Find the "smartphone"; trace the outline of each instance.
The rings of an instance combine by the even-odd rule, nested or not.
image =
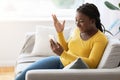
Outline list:
[[[57,41],[54,35],[49,35],[49,39],[51,39],[55,42],[57,42]]]

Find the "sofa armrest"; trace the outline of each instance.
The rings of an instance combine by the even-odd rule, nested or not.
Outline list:
[[[120,80],[120,69],[78,69],[80,70],[76,69],[62,70],[55,70],[57,69],[49,70],[45,70],[41,69],[43,70],[32,70],[27,72],[26,76],[26,80],[41,80],[39,79],[44,80]]]

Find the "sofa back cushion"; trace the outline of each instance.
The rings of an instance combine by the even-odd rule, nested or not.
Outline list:
[[[120,41],[118,39],[114,39],[110,38],[107,46],[105,50],[102,58],[98,66],[98,68],[114,68],[118,66],[120,61]]]

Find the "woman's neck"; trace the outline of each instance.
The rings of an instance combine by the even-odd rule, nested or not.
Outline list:
[[[98,30],[96,27],[95,29],[87,30],[89,31],[80,32],[80,36],[83,40],[87,40],[99,31]]]
[[[97,28],[93,28],[91,29],[90,29],[86,31],[81,31],[81,34],[90,35],[97,33],[98,29]]]

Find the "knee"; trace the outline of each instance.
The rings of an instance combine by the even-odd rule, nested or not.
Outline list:
[[[16,75],[15,80],[25,80],[25,76],[21,76],[23,75],[20,73]]]

